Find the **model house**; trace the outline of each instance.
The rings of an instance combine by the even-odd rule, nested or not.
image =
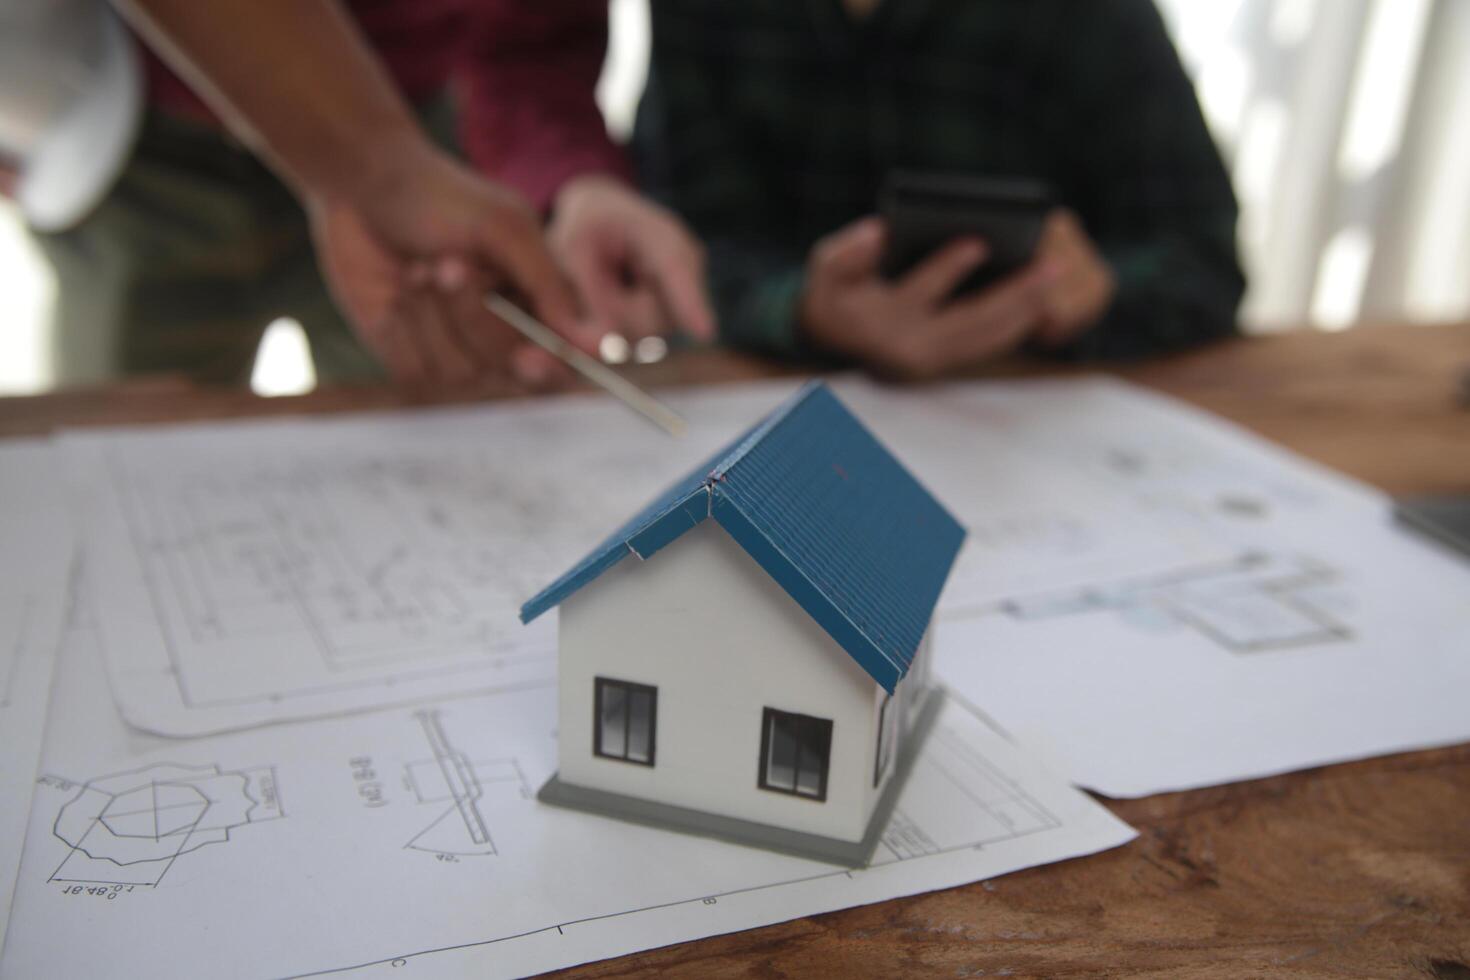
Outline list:
[[[866,864],[938,701],[928,698],[926,636],[934,607],[965,534],[957,522],[823,385],[813,383],[645,508],[520,611],[525,622],[559,606],[559,771],[540,793],[549,802],[854,865]]]

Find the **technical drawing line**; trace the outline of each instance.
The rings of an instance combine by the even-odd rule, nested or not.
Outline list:
[[[178,644],[161,598],[150,562],[140,562],[142,580],[148,593],[153,613],[163,639],[175,683],[185,704],[190,702],[190,691],[178,654]],[[119,488],[119,500],[129,539],[139,555],[146,554],[138,519],[139,502],[128,474],[114,453],[105,453],[104,464],[111,474],[113,485]],[[99,646],[102,632],[98,630]]]
[[[239,481],[182,474],[162,493],[149,492],[148,476],[113,451],[101,454],[116,489],[118,512],[160,635],[168,678],[185,710],[242,707],[504,670],[512,686],[553,658],[554,643],[526,642],[513,615],[477,611],[506,608],[514,587],[494,557],[516,543],[492,538],[471,547],[445,531],[477,518],[437,508],[429,514],[393,502],[417,500],[423,480],[440,479],[470,502],[481,497],[466,490],[496,476],[492,467],[439,468],[414,459],[365,457],[331,469],[304,457],[253,467],[247,459]],[[309,654],[298,677],[266,691],[251,685],[232,691],[218,669],[256,638],[278,637]],[[386,539],[358,533],[367,526],[391,532]]]
[[[76,881],[156,887],[181,856],[211,843],[229,842],[233,830],[247,823],[259,823],[283,816],[273,767],[226,771],[216,766],[187,766],[162,763],[86,781],[58,811],[51,833],[69,848],[47,881]]]
[[[686,906],[702,905],[714,900],[740,895],[752,894],[795,885],[844,877],[852,879],[856,872],[843,868],[836,868],[830,871],[773,882],[699,895],[688,898],[595,915],[586,916],[498,937],[442,946],[342,966],[282,976],[281,980],[304,980],[308,978],[338,975],[388,964],[402,964],[409,960],[450,952],[479,948],[553,932],[564,935],[566,929],[574,926]],[[897,856],[894,861],[870,867],[886,867],[896,863],[937,858],[999,842],[994,838],[988,840],[971,840],[921,853]],[[1017,839],[1058,829],[1066,825],[1021,790],[1049,819],[1051,824],[1015,833],[1001,840]],[[954,699],[958,706],[986,725],[986,720],[981,714],[971,711],[967,703],[960,699]],[[1015,781],[1001,773],[1001,779],[1008,785],[1015,785]],[[997,773],[992,762],[977,755]],[[938,734],[944,726],[936,726],[932,734]]]
[[[999,786],[1006,794],[1003,798],[1008,801],[1015,802],[1048,828],[1061,827],[1061,820],[1010,777],[998,768],[988,759],[972,750],[970,746],[958,739],[950,729],[940,726],[932,733],[951,749],[960,761],[971,766],[985,779]],[[960,783],[956,777],[941,766],[937,766],[963,790],[974,799]],[[977,801],[981,806],[990,809],[989,803],[994,801]]]
[[[709,900],[753,893],[810,882],[842,877],[853,878],[854,872],[847,869],[836,869],[832,871],[802,877],[706,894],[690,898],[584,917],[500,937],[444,946],[344,966],[282,976],[281,980],[303,980],[307,978],[339,974],[441,953],[487,946],[554,931],[561,933],[568,927],[643,913],[705,903]],[[974,849],[980,842],[968,842],[919,855],[899,859],[903,861],[917,861]]]
[[[1337,581],[1337,572],[1310,559],[1288,558],[1247,550],[1229,561],[1204,563],[1136,578],[1032,593],[967,607],[944,610],[939,615],[946,620],[963,620],[998,614],[1026,623],[1085,613],[1150,611],[1191,630],[1231,654],[1250,654],[1343,642],[1353,638],[1353,630],[1304,596],[1305,591]]]
[[[403,847],[432,853],[465,856],[494,856],[499,853],[485,817],[485,807],[506,799],[521,802],[531,799],[532,795],[517,759],[513,758],[473,761],[450,742],[437,709],[426,709],[413,712],[433,753],[431,758],[412,762],[404,767],[405,783],[423,804],[449,803]]]
[[[1140,577],[1127,576],[1107,586],[1108,592],[1136,592],[1240,571],[1256,558],[1247,554],[1228,559],[1186,565]],[[1068,589],[1036,589],[1026,594],[992,599],[980,603],[942,608],[936,613],[936,618],[947,620],[967,620],[1003,612],[1016,615],[1031,601],[1061,595],[1075,595],[1092,598],[1095,602],[1101,597],[1102,585],[1081,585]]]
[[[442,728],[437,710],[425,710],[416,713],[433,753],[453,799],[453,808],[458,811],[472,843],[479,845],[489,844],[493,853],[493,844],[481,813],[476,805],[482,794],[482,789],[470,765],[461,752],[450,747]]]

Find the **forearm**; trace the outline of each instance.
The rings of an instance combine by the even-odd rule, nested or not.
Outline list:
[[[304,199],[369,194],[389,166],[430,151],[408,106],[353,21],[336,0],[118,0],[119,8],[176,72],[186,79],[244,142],[268,160]]]

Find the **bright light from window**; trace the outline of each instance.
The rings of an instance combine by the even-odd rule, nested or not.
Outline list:
[[[650,16],[647,0],[612,0],[609,9],[609,40],[608,53],[596,90],[596,98],[609,132],[618,140],[626,140],[632,130],[637,104],[645,84],[650,46]]]
[[[1366,228],[1352,227],[1338,232],[1323,250],[1312,305],[1313,322],[1321,329],[1335,331],[1351,327],[1359,315],[1363,292],[1373,252],[1373,240]]]
[[[1305,40],[1313,24],[1318,7],[1317,0],[1275,0],[1271,13],[1269,24],[1269,33],[1272,41],[1281,48],[1292,48]]]
[[[1212,131],[1217,138],[1228,143],[1237,138],[1252,80],[1251,67],[1242,53],[1235,48],[1222,48],[1215,57],[1201,67],[1197,87],[1200,104]]]
[[[1431,321],[1463,320],[1470,311],[1470,179],[1470,127],[1461,122],[1433,126],[1418,151],[1429,166],[1421,178],[1419,200],[1408,218],[1420,233],[1412,247],[1404,302],[1405,310],[1412,319]],[[1440,76],[1430,78],[1425,118],[1438,120],[1460,118],[1465,113],[1465,93],[1470,93],[1470,3],[1444,7],[1435,28],[1443,33],[1431,43],[1442,46],[1447,39],[1454,39],[1449,49],[1460,57],[1443,57],[1444,47],[1440,48]]]
[[[1281,102],[1273,100],[1260,102],[1251,108],[1241,133],[1234,164],[1234,173],[1237,190],[1247,207],[1252,210],[1259,210],[1269,205],[1272,191],[1277,183],[1282,154],[1285,144],[1290,113]]]
[[[304,394],[316,387],[316,376],[306,336],[299,322],[289,318],[281,318],[272,322],[264,332],[257,352],[250,383],[252,391],[258,395],[269,397]]]
[[[1430,0],[1374,0],[1353,82],[1346,123],[1347,127],[1338,161],[1339,174],[1349,183],[1361,181],[1373,175],[1396,154],[1401,142],[1418,55],[1422,47],[1430,9]]]
[[[52,385],[53,373],[49,342],[49,321],[56,288],[53,274],[23,231],[18,212],[9,202],[0,199],[0,395],[34,394]]]
[[[1213,61],[1225,47],[1234,43],[1231,30],[1242,5],[1242,0],[1212,0],[1203,4],[1197,0],[1160,0],[1158,5],[1183,60],[1191,68],[1196,69]]]

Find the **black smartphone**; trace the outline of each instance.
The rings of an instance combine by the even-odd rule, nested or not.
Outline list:
[[[1017,177],[988,177],[900,171],[889,175],[880,193],[879,212],[887,227],[887,241],[880,268],[886,278],[899,278],[944,245],[960,237],[976,237],[985,241],[991,251],[988,260],[957,288],[956,295],[981,288],[1027,265],[1034,255],[1047,215],[1055,204],[1051,188],[1042,180]]]
[[[1394,514],[1401,523],[1438,540],[1470,556],[1470,496],[1447,496],[1443,497],[1419,497],[1399,499],[1394,503]]]

